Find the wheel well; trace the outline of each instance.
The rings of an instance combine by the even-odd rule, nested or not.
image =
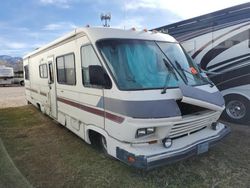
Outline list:
[[[237,93],[233,94],[228,94],[224,96],[225,100],[225,101],[230,98],[237,98],[235,99],[239,98],[243,98],[242,99],[250,101],[248,98],[243,95],[239,94],[235,94]]]
[[[38,109],[41,111],[41,105],[38,103],[36,104]]]
[[[101,136],[103,136],[103,135],[93,130],[88,130],[88,135],[90,142],[92,145],[100,147],[100,141],[99,143]]]

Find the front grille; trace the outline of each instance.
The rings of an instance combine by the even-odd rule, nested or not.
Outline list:
[[[211,123],[216,121],[218,118],[218,114],[213,112],[213,113],[210,112],[197,117],[197,119],[193,120],[190,118],[189,120],[185,120],[185,116],[182,122],[179,122],[175,123],[171,129],[169,137],[172,138],[178,138],[192,134],[202,130],[203,129],[210,125],[211,125]]]

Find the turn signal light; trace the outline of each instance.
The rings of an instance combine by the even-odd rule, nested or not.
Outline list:
[[[131,156],[128,156],[127,160],[129,161],[127,162],[134,163],[135,162],[135,158]]]

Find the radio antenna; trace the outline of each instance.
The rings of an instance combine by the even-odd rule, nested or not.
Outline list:
[[[109,23],[107,22],[110,22],[111,18],[111,13],[104,13],[106,14],[102,13],[100,16],[101,21],[105,21],[104,22],[103,26],[106,27],[110,27]]]

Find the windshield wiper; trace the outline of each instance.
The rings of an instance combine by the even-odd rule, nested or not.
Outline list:
[[[176,64],[178,69],[179,69],[193,76],[193,74],[183,68],[182,67],[179,63],[178,61],[175,61]],[[199,75],[200,78],[207,83],[210,84],[211,88],[212,87],[215,85],[207,79],[206,79],[201,75]],[[194,78],[188,77],[190,78],[194,80]],[[186,76],[184,73],[185,77],[186,77]]]
[[[170,65],[169,64],[164,58],[163,61],[168,70],[169,73],[171,73],[171,74],[167,74],[166,81],[165,79],[165,84],[163,85],[165,85],[161,93],[161,94],[165,94],[167,89],[168,89],[168,83],[171,77],[171,75],[175,75],[174,76],[177,81],[179,80],[177,76],[175,70],[174,72],[174,68]]]

